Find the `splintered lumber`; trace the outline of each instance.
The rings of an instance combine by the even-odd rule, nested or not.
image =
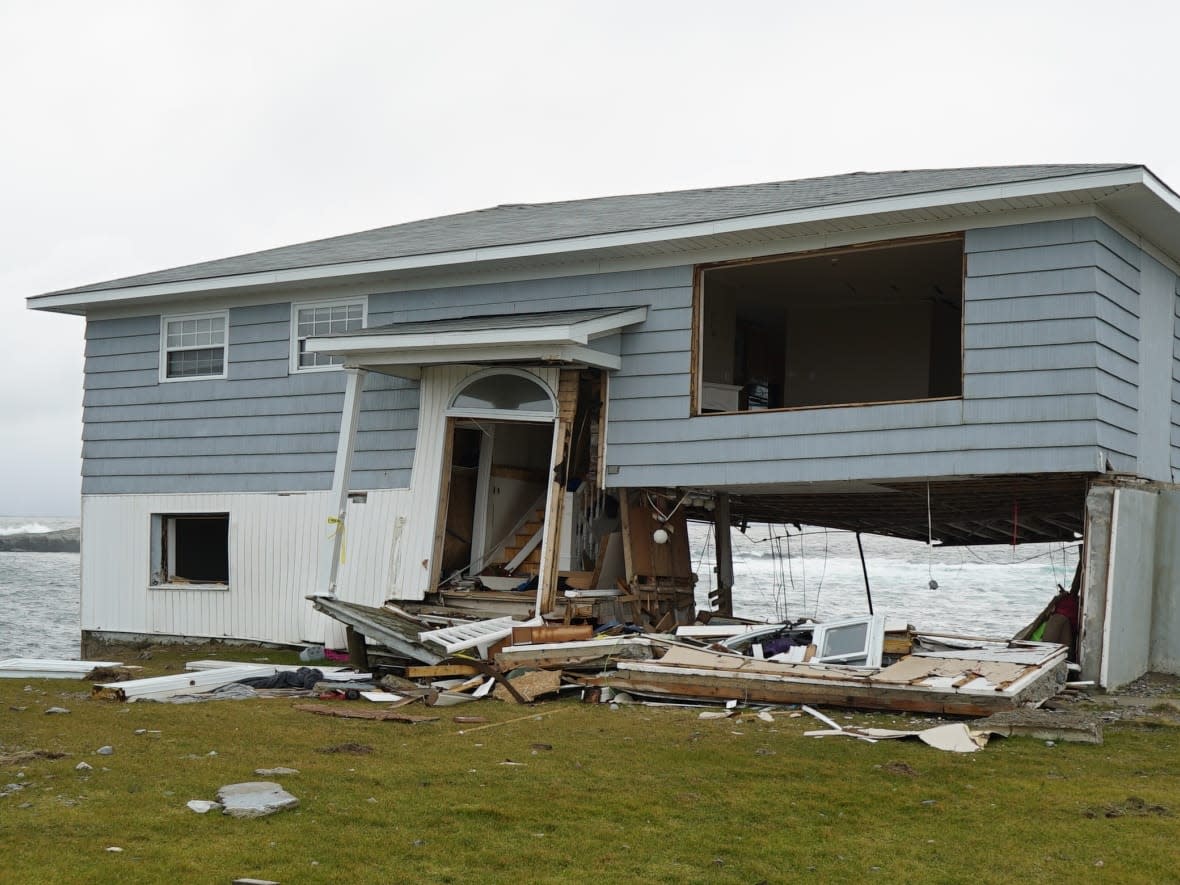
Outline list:
[[[654,656],[651,641],[643,636],[617,636],[601,639],[559,643],[512,646],[506,647],[495,655],[496,664],[505,672],[522,666],[542,669],[598,669],[612,661],[624,659],[639,660],[649,660]]]
[[[376,608],[325,596],[308,596],[314,608],[362,634],[374,642],[384,646],[397,654],[428,665],[440,664],[447,657],[420,643],[418,638],[421,622],[398,613],[392,607]]]
[[[93,685],[92,696],[120,701],[157,700],[183,694],[194,694],[211,691],[246,678],[273,676],[277,672],[274,666],[252,664],[134,680],[118,683]]]
[[[295,704],[292,709],[315,714],[340,718],[417,723],[438,721],[439,717],[408,714],[386,709],[360,708],[353,706],[339,706],[328,704]]]
[[[988,679],[1014,675],[1005,668],[1020,666],[1004,662],[922,659],[912,678],[901,680],[894,668],[914,666],[910,657],[882,671],[755,660],[744,656],[675,646],[658,662],[618,662],[616,672],[582,679],[585,684],[608,686],[626,691],[691,698],[722,699],[738,698],[751,703],[797,703],[959,715],[983,715],[1039,703],[1056,693],[1064,680],[1066,668],[1064,647],[1047,645],[1045,659],[1039,667],[1027,666],[1013,680],[997,683]],[[1005,669],[1000,675],[985,665]]]
[[[427,666],[410,666],[405,669],[405,677],[411,679],[431,679],[460,676],[468,676],[480,674],[480,670],[472,664],[440,664]]]
[[[970,723],[972,729],[1006,737],[1023,736],[1041,740],[1103,744],[1103,738],[1101,721],[1097,717],[1080,713],[1039,710],[1014,710],[997,713],[987,718]]]
[[[530,703],[538,697],[557,692],[561,684],[561,671],[547,671],[539,670],[525,673],[510,680],[499,682],[493,692],[493,697],[502,700],[512,699],[519,703]],[[511,685],[512,692],[508,690]]]

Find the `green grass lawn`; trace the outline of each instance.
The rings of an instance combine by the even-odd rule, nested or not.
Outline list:
[[[1108,725],[1104,746],[996,738],[980,753],[954,756],[912,741],[876,743],[801,736],[818,723],[780,711],[770,723],[756,719],[699,720],[697,709],[589,706],[570,699],[524,708],[492,700],[439,711],[440,721],[415,725],[335,719],[295,711],[291,700],[250,700],[178,705],[91,700],[84,682],[4,680],[0,682],[0,755],[39,749],[68,755],[0,766],[0,784],[24,784],[0,800],[0,883],[221,882],[248,876],[290,883],[405,882],[931,882],[1092,881],[1162,883],[1180,878],[1180,732],[1174,726]],[[255,767],[298,768],[299,774],[276,778],[302,802],[299,809],[252,821],[194,813],[184,803],[214,797],[220,785],[256,779]],[[545,715],[461,734],[455,713],[505,721],[533,713]],[[909,718],[828,711],[839,721],[903,726]],[[157,673],[184,660],[177,652],[172,659],[147,662]],[[1137,813],[1129,797],[1171,810]],[[348,743],[371,748],[367,753],[322,752]],[[45,715],[49,706],[67,707],[68,715]],[[110,757],[93,754],[103,744],[115,748]]]

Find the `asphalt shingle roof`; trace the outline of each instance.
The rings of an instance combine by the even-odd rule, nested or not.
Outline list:
[[[410,222],[46,293],[52,296],[372,260],[390,259],[452,251],[540,242],[755,216],[771,213],[967,187],[992,185],[1134,168],[1134,164],[1087,164],[1083,165],[1034,165],[859,173],[798,180],[658,193],[611,196],[540,204],[507,204],[480,210]]]

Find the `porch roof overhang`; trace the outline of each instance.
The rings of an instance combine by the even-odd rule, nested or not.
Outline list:
[[[647,306],[623,308],[605,308],[509,314],[481,315],[384,325],[347,333],[307,338],[307,350],[342,357],[346,367],[362,368],[413,379],[420,377],[422,367],[447,364],[576,365],[615,371],[622,365],[619,355],[597,347],[592,343],[647,319]]]

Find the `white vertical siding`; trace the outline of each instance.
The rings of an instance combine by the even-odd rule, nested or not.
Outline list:
[[[82,504],[83,543],[82,560],[81,625],[83,630],[248,639],[276,642],[323,641],[328,620],[314,614],[305,596],[322,591],[315,584],[329,533],[327,519],[332,507],[328,492],[294,494],[187,494],[84,496]],[[230,585],[227,590],[151,589],[151,514],[229,512]],[[406,490],[369,491],[367,503],[349,505],[345,561],[341,571],[341,597],[377,605],[389,594],[395,515],[406,511]]]

